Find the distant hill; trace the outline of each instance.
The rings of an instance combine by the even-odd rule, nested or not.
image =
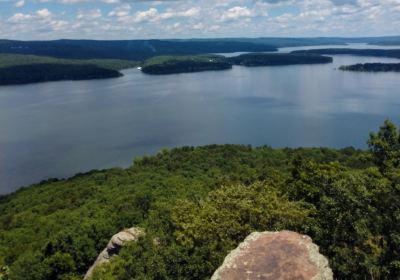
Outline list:
[[[286,47],[328,45],[345,45],[349,43],[359,43],[383,45],[400,45],[400,36],[394,36],[392,37],[374,37],[352,38],[330,37],[302,38],[282,38],[278,37],[264,38],[232,38],[202,39],[138,40],[74,40],[30,41],[0,40],[0,53],[28,54],[61,58],[76,59],[113,59],[136,60],[144,60],[154,56],[169,55],[189,55],[213,53],[254,52],[270,52],[277,51],[277,48]]]
[[[163,55],[187,55],[211,53],[250,52],[260,52],[277,51],[276,47],[263,44],[256,44],[247,42],[227,41],[223,40],[213,41],[179,41],[157,40],[137,40],[115,41],[76,40],[37,41],[16,41],[4,40],[0,42],[0,53],[28,54],[61,58],[76,59],[115,59],[138,60],[143,60],[151,57]]]
[[[42,56],[15,54],[0,54],[0,85],[13,85],[51,81],[70,80],[82,80],[118,77],[123,76],[118,70],[135,67],[139,64],[134,61],[111,59],[90,59],[86,60],[70,59],[62,59]]]
[[[309,54],[330,55],[347,55],[368,56],[381,57],[400,58],[400,48],[398,49],[361,49],[341,48],[329,48],[325,49],[321,49],[305,50],[294,51],[291,53],[296,54]]]
[[[229,41],[244,42],[256,44],[263,44],[273,46],[278,48],[287,47],[309,46],[328,45],[335,45],[358,44],[385,45],[400,45],[400,36],[388,36],[384,37],[357,37],[353,38],[349,37],[307,37],[299,38],[277,37],[244,38],[235,38],[213,39],[191,39],[188,41]]]
[[[95,65],[99,67],[108,69],[117,70],[121,70],[135,67],[140,64],[137,62],[128,60],[110,59],[89,59],[85,60],[79,59],[60,59],[52,57],[40,56],[33,55],[11,54],[0,54],[0,68],[14,66],[18,65],[39,64],[84,64]]]

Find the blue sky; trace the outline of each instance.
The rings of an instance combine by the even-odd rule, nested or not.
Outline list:
[[[17,39],[48,39],[71,38],[106,39],[173,38],[212,37],[259,37],[280,36],[284,37],[323,36],[369,36],[400,35],[400,0],[196,0],[141,1],[127,0],[0,0],[0,38]]]

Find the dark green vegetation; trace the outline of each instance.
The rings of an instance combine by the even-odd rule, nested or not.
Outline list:
[[[86,80],[95,79],[114,78],[122,76],[122,74],[115,70],[101,68],[94,65],[61,64],[33,64],[29,65],[20,65],[0,68],[0,85],[15,85],[42,82],[66,80]]]
[[[245,54],[230,58],[231,62],[236,65],[249,66],[247,67],[258,66],[272,66],[289,65],[306,64],[310,64],[333,63],[333,58],[319,55],[309,54],[311,55],[297,54],[269,54],[255,53],[253,54]]]
[[[97,79],[118,77],[122,76],[119,70],[136,66],[139,63],[132,61],[109,59],[75,60],[69,59],[59,59],[55,58],[29,55],[7,54],[0,54],[0,85],[12,85],[51,81],[70,80],[78,80]]]
[[[30,55],[8,54],[0,54],[0,68],[20,65],[43,64],[63,64],[90,65],[94,65],[98,67],[103,68],[114,70],[121,70],[134,67],[140,63],[134,61],[113,59],[90,59],[86,60],[72,59],[59,59],[51,57],[40,56]]]
[[[185,56],[169,56],[155,57],[145,61],[142,68],[142,72],[149,74],[163,74],[184,73],[214,70],[222,70],[231,69],[233,65],[237,65],[250,67],[259,66],[272,66],[287,65],[308,64],[331,63],[334,59],[325,56],[310,54],[278,54],[250,53],[228,58],[223,56],[211,55]]]
[[[256,44],[248,42],[217,40],[218,41],[210,40],[201,41],[191,40],[137,40],[115,41],[76,40],[37,41],[18,41],[4,40],[0,42],[0,53],[28,54],[61,58],[76,59],[108,59],[143,60],[151,57],[163,55],[186,55],[210,53],[241,52],[277,51],[275,47],[263,44]]]
[[[163,151],[154,156],[136,159],[133,166],[127,169],[112,169],[81,174],[67,180],[52,180],[20,190],[7,196],[0,197],[0,274],[2,279],[23,280],[80,279],[113,234],[127,227],[139,226],[145,229],[147,236],[123,249],[120,256],[96,272],[93,279],[207,279],[220,264],[227,253],[252,231],[289,229],[309,234],[328,257],[337,279],[400,279],[400,138],[398,129],[387,120],[378,133],[371,134],[368,142],[370,151],[361,151],[350,148],[339,150],[324,148],[277,149],[234,145],[215,145],[195,148],[187,147]],[[152,241],[158,237],[157,244]]]
[[[213,61],[190,60],[174,59],[179,56],[190,56],[208,53],[253,52],[276,52],[278,47],[323,45],[330,44],[364,43],[400,44],[400,39],[396,37],[382,37],[380,38],[243,38],[211,39],[171,40],[136,40],[114,41],[79,40],[33,41],[22,41],[0,40],[0,69],[9,72],[16,68],[4,68],[18,65],[43,64],[51,65],[60,64],[95,65],[102,69],[103,73],[98,75],[99,78],[114,77],[115,73],[107,75],[105,69],[120,70],[138,65],[135,61],[143,61],[152,57],[169,55],[175,57],[171,61],[165,62],[161,65],[154,64],[145,66],[143,72],[153,74],[163,74],[230,69],[229,63],[248,66],[289,65],[295,64],[330,63],[332,59],[314,54],[347,54],[373,56],[395,57],[400,58],[400,50],[381,50],[323,49],[302,52],[314,55],[305,59],[297,54],[290,56],[285,55],[273,56],[251,54],[240,56],[228,61],[220,59]],[[54,70],[57,74],[52,77],[44,76],[33,79],[29,78],[25,80],[21,77],[15,77],[9,74],[2,81],[2,85],[22,83],[28,83],[34,80],[41,81],[74,79],[68,72],[71,67],[66,67],[63,74],[58,65]],[[94,67],[89,75],[80,75],[79,79],[86,79],[94,76]],[[20,74],[24,70],[37,68],[31,66],[17,68]],[[83,69],[89,67],[84,67],[77,73],[83,73]],[[45,68],[41,73],[46,73]]]
[[[304,50],[294,51],[291,53],[296,54],[309,54],[332,55],[347,55],[366,56],[381,57],[400,58],[400,49],[391,49],[387,50],[381,49],[354,49],[342,48],[339,48],[335,49],[324,49]]]
[[[142,72],[149,74],[157,74],[155,75],[163,74],[184,73],[205,71],[214,70],[222,70],[231,69],[232,66],[226,58],[222,56],[208,55],[201,55],[197,56],[167,56],[157,57],[147,60],[144,64],[142,68]]]
[[[400,63],[366,63],[364,64],[359,64],[342,66],[341,65],[340,70],[348,71],[367,72],[400,72]]]
[[[392,36],[394,37],[376,37],[354,38],[327,37],[313,38],[241,38],[207,39],[171,40],[131,40],[109,41],[83,40],[28,41],[0,40],[0,53],[28,54],[73,59],[89,59],[93,58],[100,59],[108,58],[117,59],[135,60],[137,61],[147,59],[151,57],[165,55],[189,55],[211,53],[246,52],[259,52],[276,51],[278,47],[310,46],[317,45],[344,45],[350,43],[360,43],[390,45],[400,45],[400,37]]]

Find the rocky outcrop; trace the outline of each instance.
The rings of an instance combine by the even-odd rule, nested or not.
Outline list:
[[[109,262],[111,258],[119,253],[124,244],[128,242],[137,241],[140,236],[144,235],[143,229],[135,228],[131,228],[120,232],[112,237],[106,248],[100,253],[97,259],[87,272],[84,279],[89,279],[92,275],[93,271],[102,264]]]
[[[253,233],[242,243],[226,257],[222,266],[212,276],[211,280],[277,280],[333,280],[333,273],[329,266],[328,260],[324,256],[320,254],[318,246],[313,243],[310,237],[287,231],[281,232],[273,232]]]

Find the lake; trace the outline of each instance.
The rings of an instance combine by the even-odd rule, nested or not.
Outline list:
[[[52,177],[67,177],[79,172],[119,166],[126,167],[130,165],[134,157],[154,153],[161,149],[187,145],[198,145],[230,143],[237,144],[270,145],[274,147],[325,146],[338,148],[349,146],[365,149],[369,131],[376,130],[386,117],[400,124],[400,73],[355,73],[336,70],[340,65],[370,62],[400,62],[396,59],[347,56],[334,56],[334,64],[250,68],[235,66],[232,70],[160,76],[148,76],[135,69],[125,70],[123,78],[91,81],[56,82],[18,86],[0,87],[0,194],[8,193],[22,186]]]

